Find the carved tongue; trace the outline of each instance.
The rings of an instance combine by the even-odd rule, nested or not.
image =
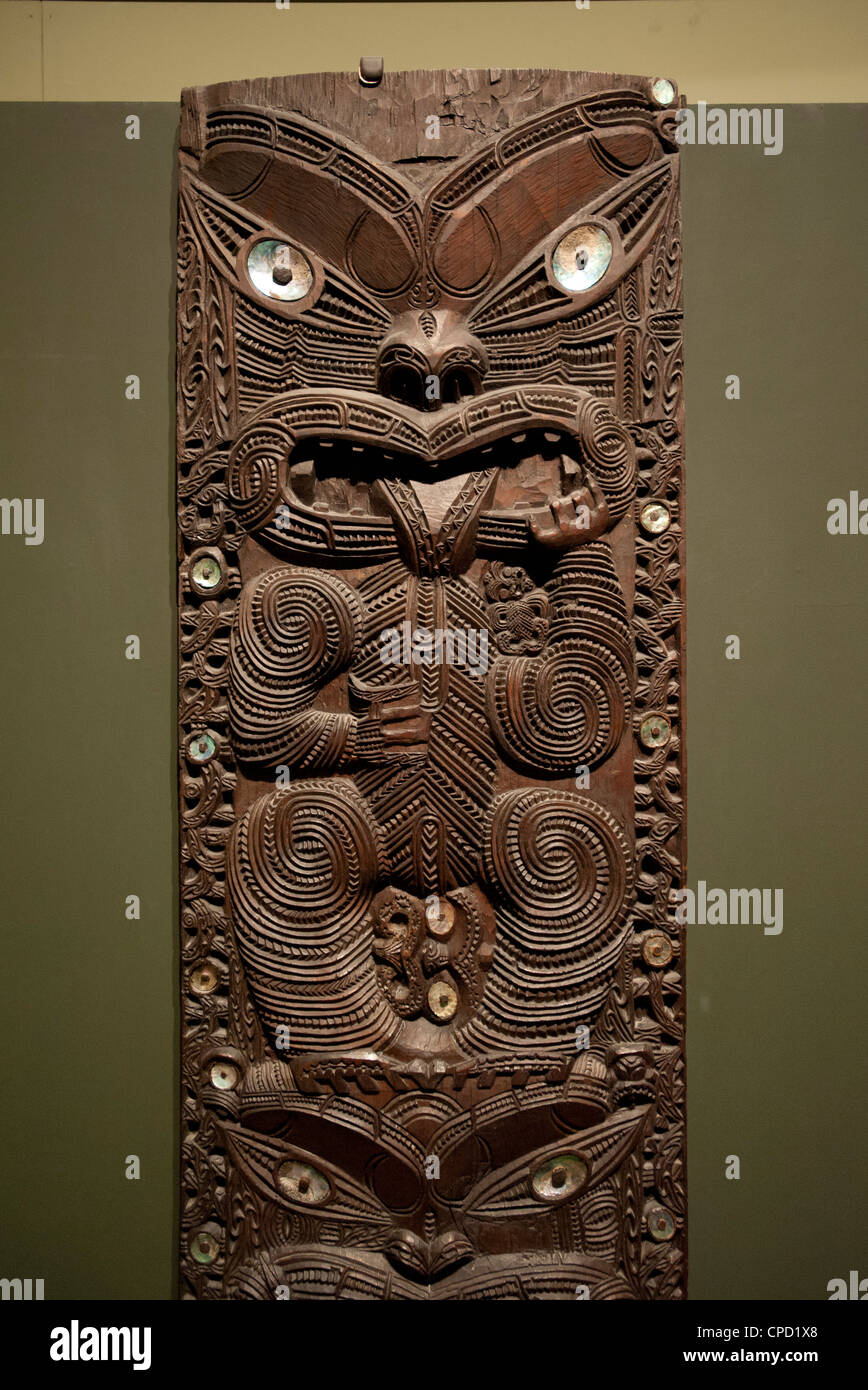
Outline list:
[[[467,475],[459,475],[440,479],[432,483],[424,483],[413,480],[411,484],[421,504],[432,532],[437,533],[452,502],[464,485]]]

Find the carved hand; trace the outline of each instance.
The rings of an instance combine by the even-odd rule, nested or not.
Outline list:
[[[430,713],[423,710],[417,698],[411,694],[373,705],[371,711],[359,720],[359,755],[363,761],[374,761],[383,756],[395,758],[411,758],[422,754],[430,732]]]
[[[551,500],[547,509],[539,509],[528,514],[532,534],[539,543],[549,548],[566,549],[594,540],[609,527],[609,511],[604,493],[589,470],[586,474],[587,485],[565,497]]]
[[[385,745],[389,749],[426,742],[429,736],[431,717],[430,713],[423,710],[418,700],[411,697],[385,701],[380,707],[380,726]]]

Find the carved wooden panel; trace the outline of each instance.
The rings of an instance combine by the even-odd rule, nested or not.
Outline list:
[[[682,947],[671,897],[683,880],[681,249],[674,88],[653,79],[586,73],[488,70],[387,74],[372,87],[347,72],[233,83],[183,93],[178,250],[178,379],[181,861],[183,957],[183,1296],[200,1299],[668,1299],[684,1295]]]

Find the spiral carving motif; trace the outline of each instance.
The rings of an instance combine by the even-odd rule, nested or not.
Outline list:
[[[612,755],[629,723],[633,682],[632,648],[625,604],[607,544],[594,543],[562,559],[544,590],[549,606],[549,643],[540,655],[502,656],[495,661],[488,676],[487,703],[489,718],[501,748],[518,766],[531,771],[569,772],[579,764],[594,767]]]
[[[362,605],[357,593],[340,579],[318,570],[283,567],[267,571],[246,590],[239,607],[236,641],[265,681],[308,682],[323,684],[348,665],[354,653],[362,617]]]
[[[351,663],[362,626],[362,603],[355,591],[337,577],[316,570],[282,567],[267,571],[246,588],[241,597],[231,643],[230,664],[230,706],[235,747],[242,758],[265,759],[302,752],[293,735],[300,710],[306,707],[315,691]],[[329,727],[339,716],[322,715],[320,738],[329,739],[333,734]]]
[[[488,689],[488,713],[500,743],[522,767],[533,770],[570,771],[580,762],[593,767],[609,756],[622,738],[631,689],[626,671],[616,652],[604,643],[582,639],[568,639],[550,645],[543,657],[500,657],[492,666]]]
[[[536,788],[505,792],[495,802],[487,822],[485,842],[485,866],[487,878],[500,892],[514,920],[507,935],[523,948],[550,951],[570,950],[591,943],[599,949],[601,935],[611,934],[612,923],[617,921],[633,878],[628,840],[616,819],[601,805],[578,794]]]
[[[523,1048],[527,1036],[543,1037],[560,1049],[574,1048],[576,1023],[594,1018],[604,1002],[623,944],[635,882],[629,839],[618,822],[602,805],[575,793],[520,788],[497,797],[486,823],[485,873],[495,892],[498,935],[492,968],[479,1011],[461,1041],[470,1047]]]
[[[635,448],[627,430],[605,403],[590,396],[582,400],[577,413],[577,426],[587,464],[603,488],[611,521],[616,523],[625,514],[635,494],[636,465]]]
[[[291,445],[290,437],[277,426],[264,424],[253,426],[242,433],[230,452],[227,470],[227,484],[229,500],[242,526],[247,530],[255,530],[273,517],[281,500],[280,471],[288,456]]]
[[[227,854],[228,899],[241,958],[256,1006],[270,1034],[280,1025],[290,1026],[291,1052],[332,1051],[386,1040],[395,1021],[377,986],[372,957],[373,932],[365,917],[383,869],[378,830],[353,784],[305,780],[257,801],[234,827]]]

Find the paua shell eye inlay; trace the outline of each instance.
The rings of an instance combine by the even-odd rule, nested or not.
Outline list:
[[[608,268],[612,258],[612,242],[602,227],[591,225],[582,225],[569,232],[556,246],[552,258],[552,267],[555,278],[562,287],[573,294],[589,289],[600,280]]]
[[[190,1241],[190,1252],[198,1264],[212,1264],[218,1255],[220,1246],[216,1237],[210,1230],[204,1229],[197,1232]]]
[[[193,762],[199,764],[207,763],[213,758],[216,752],[216,743],[213,737],[206,732],[194,733],[187,741],[186,749],[188,758]]]
[[[646,748],[651,749],[662,747],[668,742],[671,735],[671,727],[669,721],[664,715],[652,714],[643,720],[639,732],[640,741]]]
[[[210,994],[216,989],[219,982],[217,971],[211,964],[206,963],[193,971],[190,977],[191,990],[198,995]]]
[[[448,937],[452,932],[455,922],[455,910],[451,903],[432,894],[426,905],[426,921],[429,932],[436,937]]]
[[[314,278],[312,267],[305,256],[294,247],[285,242],[271,239],[266,239],[255,244],[247,255],[247,269],[251,282],[260,293],[268,297],[283,301],[302,300],[311,290]]]
[[[457,992],[448,982],[436,981],[430,986],[428,993],[428,1002],[431,1012],[436,1020],[440,1022],[447,1022],[453,1018],[458,1009],[459,999]]]
[[[209,1074],[211,1085],[220,1090],[230,1090],[236,1087],[240,1078],[240,1072],[235,1065],[228,1061],[220,1060],[212,1064]]]
[[[646,938],[642,947],[642,955],[647,964],[654,967],[664,967],[672,960],[674,952],[671,940],[663,932],[652,932]]]
[[[652,1204],[645,1211],[648,1232],[652,1239],[658,1242],[665,1242],[671,1239],[675,1235],[676,1225],[673,1213],[667,1208],[660,1205]]]
[[[277,1172],[277,1183],[284,1195],[294,1201],[313,1206],[318,1206],[328,1200],[331,1194],[331,1183],[324,1173],[312,1165],[297,1161],[290,1160],[281,1164]]]
[[[554,1156],[541,1165],[532,1176],[532,1191],[539,1200],[551,1202],[559,1201],[574,1194],[584,1187],[588,1176],[588,1165],[579,1155],[566,1153]]]
[[[658,536],[667,530],[671,522],[671,514],[665,504],[656,502],[650,502],[643,507],[640,516],[640,524],[647,533]]]
[[[654,81],[651,89],[654,100],[661,106],[665,106],[670,104],[674,100],[676,93],[674,85],[670,80],[663,78],[659,78]]]
[[[205,555],[198,558],[191,567],[191,578],[196,588],[205,591],[209,591],[219,586],[223,576],[219,562],[213,556]]]

